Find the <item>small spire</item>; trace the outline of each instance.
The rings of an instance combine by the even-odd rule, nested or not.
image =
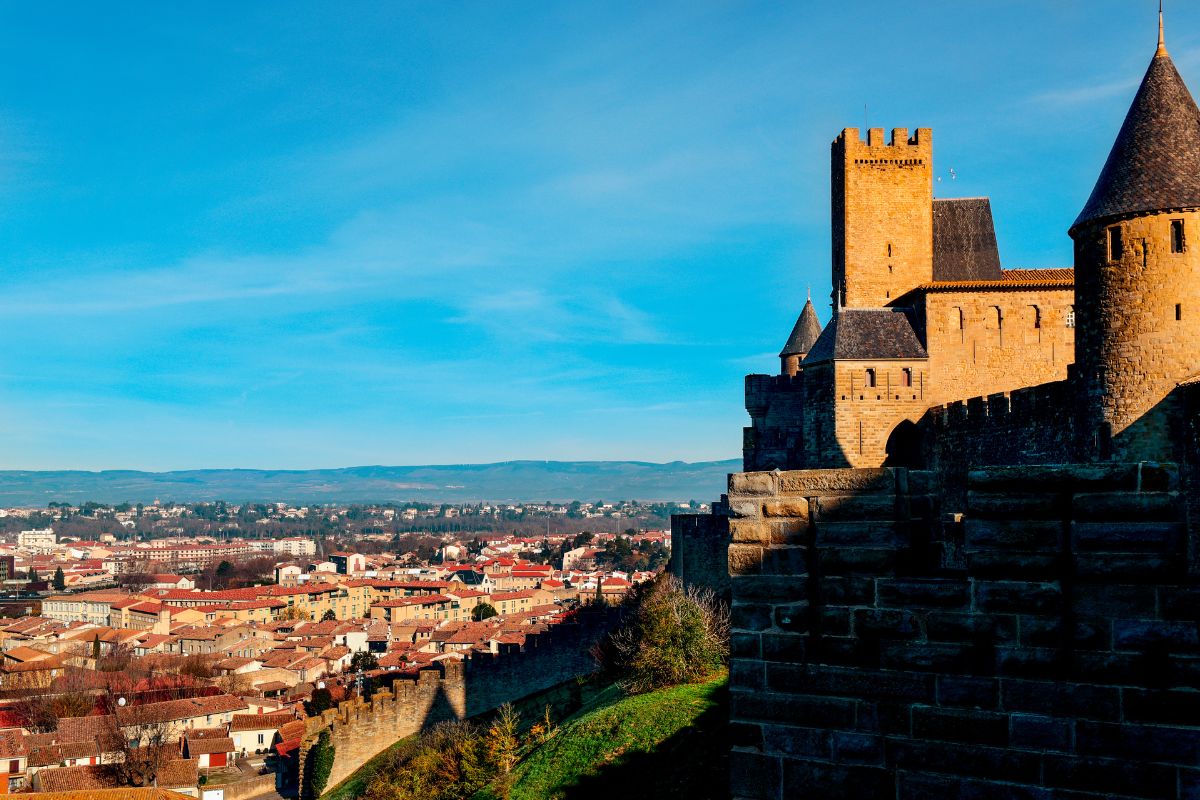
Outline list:
[[[1165,45],[1162,0],[1159,0],[1159,12],[1158,17],[1159,27],[1158,44],[1155,56],[1167,56],[1168,52]]]

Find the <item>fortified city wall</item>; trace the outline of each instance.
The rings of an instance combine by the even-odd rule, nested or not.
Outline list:
[[[734,798],[1100,797],[1179,798],[1200,794],[1200,591],[1178,467],[1141,462],[1040,467],[991,467],[970,472],[962,514],[945,515],[935,473],[885,468],[732,474],[727,499],[733,624],[731,784]]]
[[[300,772],[298,785],[302,785],[306,756],[323,730],[329,729],[335,749],[335,760],[327,786],[333,787],[387,747],[439,722],[467,718],[491,711],[507,702],[515,702],[596,670],[590,646],[615,626],[619,616],[619,608],[583,609],[575,622],[561,623],[544,632],[527,636],[523,647],[510,646],[497,655],[474,655],[466,661],[449,660],[419,671],[415,677],[400,677],[387,689],[378,690],[370,700],[354,699],[309,720],[299,755]]]

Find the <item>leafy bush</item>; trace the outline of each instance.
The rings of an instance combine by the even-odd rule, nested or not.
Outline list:
[[[675,576],[664,574],[634,599],[631,619],[599,644],[595,653],[602,668],[629,692],[635,694],[675,685],[703,681],[722,668],[728,656],[729,624],[728,609],[711,590],[687,587]]]
[[[335,748],[331,741],[331,737],[327,729],[321,731],[316,744],[308,752],[305,765],[304,784],[302,788],[302,797],[306,800],[315,800],[320,797],[324,790],[333,766],[335,755]]]
[[[313,690],[310,700],[305,701],[305,708],[307,716],[319,716],[323,711],[333,707],[332,693],[326,687]]]
[[[400,749],[390,765],[380,770],[368,785],[363,796],[364,800],[461,800],[470,796],[487,784],[494,774],[487,764],[487,746],[481,731],[469,722],[456,721],[439,723],[423,734],[410,746]]]

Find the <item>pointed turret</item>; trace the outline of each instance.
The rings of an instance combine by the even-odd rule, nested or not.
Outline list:
[[[791,375],[797,374],[800,363],[821,334],[822,328],[810,298],[806,302],[791,333],[780,354],[782,374]]]
[[[1091,195],[1072,227],[1072,231],[1089,222],[1136,213],[1200,207],[1200,111],[1165,48],[1160,11],[1158,47]]]
[[[1092,194],[1069,233],[1074,241],[1076,290],[1075,319],[1075,371],[1078,449],[1083,456],[1102,460],[1165,461],[1181,457],[1176,448],[1181,438],[1172,419],[1170,395],[1179,384],[1200,371],[1200,282],[1195,279],[1200,266],[1200,192],[1200,111],[1166,51],[1160,18],[1158,46]]]

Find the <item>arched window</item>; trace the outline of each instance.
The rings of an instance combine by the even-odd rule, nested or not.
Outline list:
[[[994,306],[992,307],[995,317],[994,317],[997,330],[1001,330],[1003,322],[1003,316],[1002,309],[998,306]]]
[[[901,381],[903,387],[911,387],[913,384],[913,372],[911,368],[902,368],[901,373]]]
[[[1036,305],[1031,306],[1032,314],[1031,318],[1032,322],[1032,327],[1035,329],[1041,329],[1041,315],[1040,308]]]
[[[1075,311],[1073,306],[1069,306],[1065,318],[1066,321],[1065,326],[1068,328],[1074,328],[1076,323]]]

